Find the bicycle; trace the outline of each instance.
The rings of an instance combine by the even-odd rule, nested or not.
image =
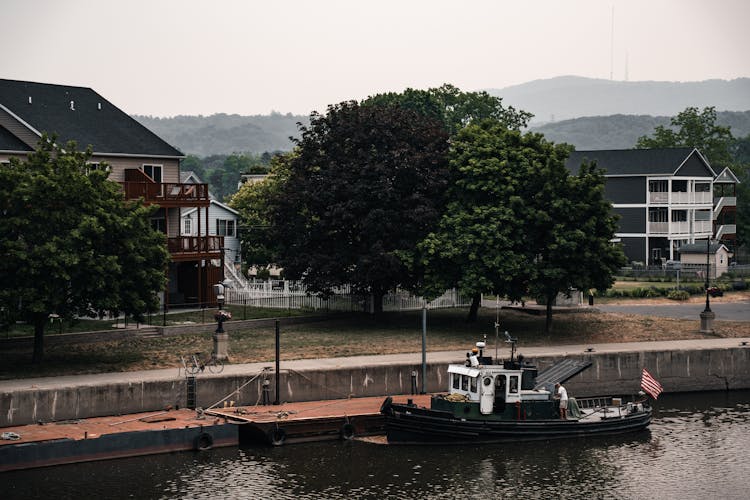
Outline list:
[[[183,356],[181,356],[182,363],[186,373],[193,376],[199,372],[203,372],[207,367],[210,373],[221,373],[224,368],[224,364],[222,360],[218,359],[213,355],[204,361],[200,359],[201,352],[199,352],[189,356],[188,360]]]

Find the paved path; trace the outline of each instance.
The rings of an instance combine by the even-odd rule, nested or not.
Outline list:
[[[713,348],[726,348],[739,346],[741,342],[746,342],[750,346],[750,338],[717,338],[688,340],[565,345],[538,347],[520,347],[518,351],[528,358],[547,356],[580,354],[590,348],[599,353],[659,351],[664,350],[687,350]],[[179,380],[185,375],[176,368],[170,369],[51,377],[0,381],[0,392],[10,392],[37,388],[46,389],[81,386],[93,386],[117,383],[131,383],[136,384],[160,380]],[[347,368],[396,364],[421,364],[421,353],[402,354],[282,361],[281,370],[313,370]],[[274,362],[239,364],[226,365],[222,374],[218,375],[205,374],[200,377],[233,376],[254,376],[267,367],[273,370]],[[427,363],[461,363],[465,360],[466,350],[456,351],[427,352]],[[507,344],[500,342],[499,347],[499,356],[507,356],[508,352]],[[495,349],[491,339],[488,339],[487,352],[494,357]]]
[[[705,303],[677,303],[671,304],[643,305],[613,304],[594,305],[596,308],[604,312],[614,312],[681,319],[699,319],[699,315],[705,308]],[[717,321],[750,321],[750,301],[736,302],[721,302],[721,298],[717,298],[710,301],[711,310],[715,313]]]

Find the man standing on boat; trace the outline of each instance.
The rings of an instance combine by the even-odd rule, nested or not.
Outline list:
[[[559,399],[560,417],[561,419],[566,420],[567,418],[567,412],[568,398],[567,391],[559,382],[555,386],[555,397]]]

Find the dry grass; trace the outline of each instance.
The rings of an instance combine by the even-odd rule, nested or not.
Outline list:
[[[14,378],[178,367],[179,354],[212,351],[212,338],[210,333],[161,338],[139,338],[91,344],[50,345],[45,352],[45,363],[40,366],[30,365],[31,347],[3,348],[0,352],[0,378]],[[340,315],[326,321],[282,327],[281,338],[282,359],[299,359],[413,352],[421,351],[421,312],[385,314],[380,320],[367,315]],[[501,330],[507,330],[519,338],[521,345],[541,345],[689,339],[706,338],[699,331],[699,319],[683,320],[612,313],[587,312],[555,315],[551,335],[544,334],[544,317],[519,312],[503,310],[500,316]],[[483,309],[477,322],[470,324],[464,321],[466,310],[437,310],[428,312],[428,350],[434,351],[465,349],[486,334],[490,339],[494,337],[495,310]],[[270,327],[230,333],[230,355],[232,363],[271,362],[274,358],[274,329]],[[714,337],[750,337],[750,322],[716,321]],[[746,292],[719,297],[717,301],[748,301],[750,294]],[[667,299],[648,299],[649,305]]]

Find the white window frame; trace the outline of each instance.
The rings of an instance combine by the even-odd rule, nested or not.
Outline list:
[[[183,220],[183,235],[189,236],[192,235],[192,219],[186,216]]]
[[[224,219],[216,218],[216,236],[223,236],[236,237],[236,221],[233,219]]]
[[[142,164],[141,170],[153,180],[157,183],[163,183],[163,164]],[[157,176],[155,175],[158,170],[158,179],[156,178]]]

